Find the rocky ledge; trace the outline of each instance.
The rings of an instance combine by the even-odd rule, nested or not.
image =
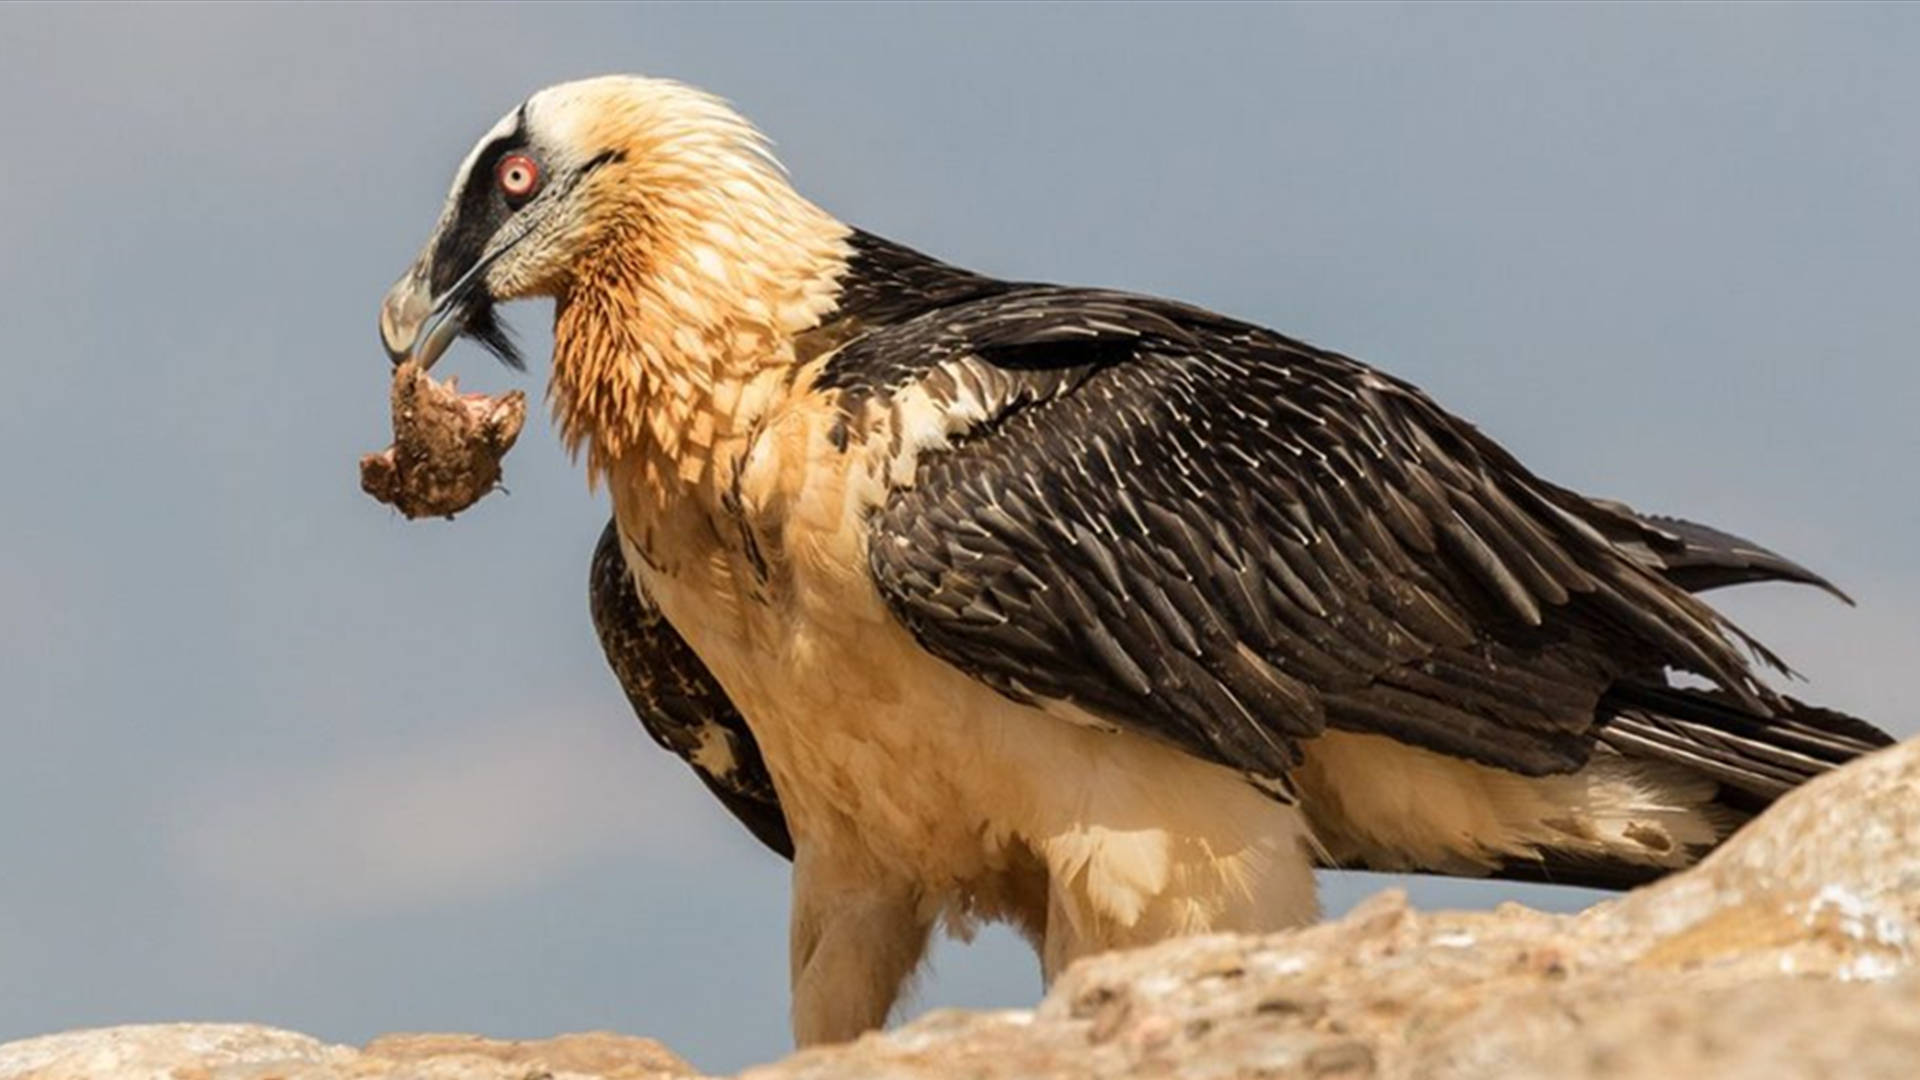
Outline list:
[[[1790,795],[1697,868],[1568,917],[1507,905],[1490,912],[1415,913],[1396,892],[1379,895],[1336,922],[1261,938],[1201,937],[1092,959],[1073,968],[1035,1011],[944,1012],[846,1046],[811,1050],[744,1074],[749,1080],[1177,1076],[1184,1078],[1378,1077],[1435,1080],[1496,1077],[1916,1077],[1920,1061],[1920,748],[1920,740],[1886,750]],[[691,1077],[691,1066],[654,1041],[597,1033],[524,1043],[463,1036],[386,1036],[361,1049],[327,1045],[306,1036],[249,1025],[180,1024],[81,1031],[0,1045],[0,1080],[136,1077],[158,1080],[536,1080]]]

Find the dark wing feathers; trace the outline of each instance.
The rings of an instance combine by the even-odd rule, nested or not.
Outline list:
[[[718,799],[763,843],[785,858],[793,858],[793,845],[775,789],[756,743],[744,720],[702,662],[668,622],[634,578],[623,555],[615,525],[610,521],[599,538],[590,570],[590,605],[594,624],[609,663],[646,731],[662,746],[684,759]]]
[[[1640,517],[1549,484],[1417,390],[1355,361],[1181,304],[1094,290],[1023,285],[941,306],[848,340],[824,372],[857,408],[884,407],[893,392],[920,379],[951,401],[971,382],[1005,387],[980,423],[920,459],[913,487],[896,492],[872,521],[870,567],[882,595],[925,647],[1016,699],[1070,701],[1107,723],[1153,734],[1207,758],[1259,776],[1280,776],[1294,760],[1293,742],[1330,726],[1374,733],[1530,775],[1577,769],[1591,753],[1601,697],[1622,680],[1658,684],[1668,667],[1705,676],[1739,709],[1763,718],[1782,703],[1754,674],[1745,638],[1686,590],[1725,568],[1799,580],[1791,563],[1708,530]]]
[[[1851,605],[1852,599],[1826,578],[1752,541],[1703,525],[1680,519],[1655,515],[1643,515],[1638,518],[1655,534],[1656,550],[1669,580],[1693,592],[1731,585],[1762,581],[1781,581],[1815,586]]]

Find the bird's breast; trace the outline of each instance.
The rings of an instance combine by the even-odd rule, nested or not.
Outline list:
[[[714,674],[754,729],[797,835],[836,821],[893,822],[884,832],[908,846],[929,844],[932,831],[975,832],[980,824],[953,809],[1000,797],[942,786],[954,761],[981,758],[974,713],[1011,704],[924,652],[884,606],[867,569],[865,529],[869,511],[887,497],[903,447],[891,434],[892,411],[868,408],[851,417],[836,393],[801,390],[769,407],[705,489],[660,490],[642,471],[616,472],[613,498],[628,559],[670,621]]]

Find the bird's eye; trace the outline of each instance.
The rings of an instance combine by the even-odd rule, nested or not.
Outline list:
[[[509,200],[518,202],[531,197],[539,189],[541,178],[539,167],[532,159],[524,155],[515,154],[504,157],[499,163],[496,172],[498,184]]]

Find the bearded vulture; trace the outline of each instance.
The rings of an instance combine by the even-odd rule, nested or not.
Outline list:
[[[611,496],[613,520],[592,561],[592,612],[607,655],[641,718],[763,842],[794,863],[790,954],[795,1036],[803,1044],[844,1040],[883,1023],[935,927],[1006,919],[1031,939],[1049,980],[1079,956],[1189,933],[1291,928],[1316,918],[1315,865],[1626,886],[1690,864],[1787,789],[1889,741],[1869,724],[1782,696],[1758,672],[1780,662],[1694,594],[1715,586],[1772,579],[1833,587],[1789,560],[1724,532],[1583,496],[1545,480],[1413,386],[1342,355],[1185,303],[1094,288],[1003,281],[964,270],[841,223],[795,191],[754,128],[718,99],[671,81],[606,76],[540,91],[486,132],[460,166],[432,238],[386,298],[379,323],[390,356],[429,365],[463,334],[518,364],[494,312],[497,302],[547,296],[556,302],[549,398],[561,438]]]

